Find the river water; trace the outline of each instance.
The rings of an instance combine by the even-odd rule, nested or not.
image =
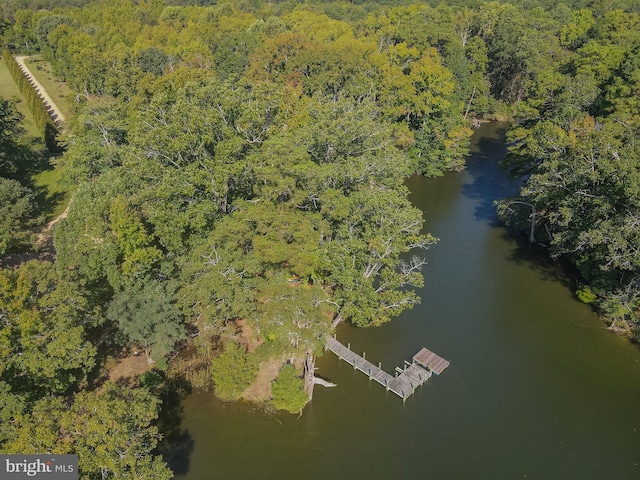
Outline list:
[[[266,414],[247,404],[222,404],[210,394],[196,393],[186,398],[179,413],[181,436],[174,448],[171,462],[179,479],[472,479],[640,479],[640,350],[624,339],[610,334],[591,309],[575,300],[569,288],[572,280],[536,249],[516,241],[497,223],[492,201],[516,190],[498,171],[497,162],[506,152],[500,124],[485,124],[475,133],[467,170],[437,179],[411,178],[408,182],[413,203],[425,212],[425,229],[441,240],[428,251],[421,305],[379,328],[355,329],[342,324],[337,331],[338,338],[391,373],[424,345],[452,362],[449,368],[416,391],[406,403],[328,352],[317,363],[320,375],[339,385],[335,388],[316,387],[313,401],[300,416]]]

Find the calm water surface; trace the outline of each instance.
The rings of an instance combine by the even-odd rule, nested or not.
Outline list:
[[[329,353],[318,360],[319,374],[339,385],[335,388],[316,387],[314,398],[301,417],[264,414],[248,405],[219,403],[211,394],[192,394],[182,404],[181,425],[183,440],[174,450],[176,478],[188,480],[225,479],[517,479],[640,479],[640,349],[609,333],[589,308],[573,299],[569,285],[573,281],[537,252],[515,241],[496,222],[492,201],[515,191],[497,170],[497,161],[506,153],[501,126],[489,123],[476,132],[467,170],[437,179],[411,178],[408,182],[413,203],[425,212],[425,229],[441,240],[429,250],[421,304],[391,323],[375,329],[338,328],[338,338],[390,371],[425,346],[451,361],[451,367],[417,391],[406,403]]]

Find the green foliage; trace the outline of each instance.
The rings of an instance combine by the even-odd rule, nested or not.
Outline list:
[[[34,196],[31,190],[22,186],[18,181],[0,177],[0,256],[10,252],[30,238],[29,230],[35,223],[32,218],[35,208],[35,201]]]
[[[640,211],[640,170],[638,166],[637,125],[631,120],[622,123],[606,119],[599,123],[590,116],[581,121],[577,120],[566,130],[548,121],[540,123],[528,131],[523,143],[513,152],[514,162],[528,167],[531,174],[521,190],[522,200],[537,207],[536,223],[550,232],[550,247],[553,255],[565,257],[576,265],[587,285],[597,288],[598,303],[617,318],[622,317],[631,322],[637,322],[636,287],[640,270],[640,259],[635,248],[640,240],[640,233],[635,212]],[[595,301],[594,294],[590,289],[586,298]]]
[[[284,355],[290,358],[302,357],[305,352],[320,352],[326,343],[326,339],[329,334],[331,321],[335,308],[326,292],[319,286],[295,283],[291,283],[280,277],[272,277],[258,286],[256,294],[258,302],[258,306],[254,322],[265,342],[264,348],[271,351],[273,356]]]
[[[504,164],[515,175],[527,175],[516,203],[523,202],[536,210],[533,227],[549,246],[553,256],[565,258],[577,267],[584,285],[577,293],[578,298],[597,307],[612,323],[612,329],[631,335],[640,323],[640,258],[635,247],[640,240],[638,225],[640,178],[638,140],[639,127],[636,116],[638,63],[637,54],[640,38],[637,33],[640,17],[636,14],[612,11],[596,16],[589,9],[572,12],[571,22],[564,26],[562,40],[565,46],[573,50],[565,62],[556,66],[556,71],[546,75],[547,83],[539,103],[537,117],[512,130],[511,138],[514,142]],[[501,208],[504,214],[511,209]]]
[[[79,470],[91,478],[102,478],[107,477],[169,479],[173,476],[160,457],[152,454],[160,438],[157,427],[150,425],[157,418],[159,401],[143,388],[131,389],[108,383],[102,392],[87,392],[76,395],[72,407],[62,416],[60,424],[62,432],[68,432],[72,440],[73,451],[80,457]]]
[[[159,437],[154,426],[159,402],[145,390],[163,379],[152,372],[141,377],[142,389],[93,384],[91,391],[79,391],[96,363],[96,350],[86,335],[116,335],[115,340],[144,348],[162,370],[168,365],[204,387],[210,377],[220,398],[237,399],[256,377],[260,358],[289,358],[293,364],[323,348],[335,314],[357,326],[380,325],[416,304],[425,260],[418,254],[436,240],[423,232],[422,214],[409,203],[402,180],[415,171],[432,177],[464,166],[472,118],[527,118],[511,131],[512,148],[504,166],[525,179],[519,197],[502,202],[498,211],[508,222],[534,228],[535,240],[546,242],[552,255],[572,261],[581,275],[577,298],[596,307],[612,321],[612,328],[640,338],[639,182],[640,18],[630,3],[596,3],[537,7],[536,2],[487,2],[465,6],[379,2],[243,3],[203,1],[155,2],[66,0],[55,12],[22,10],[26,4],[11,0],[5,10],[13,25],[0,24],[5,40],[25,52],[41,50],[55,73],[74,89],[75,114],[67,126],[64,158],[56,160],[68,185],[78,186],[67,217],[55,227],[56,269],[47,263],[27,263],[14,271],[0,270],[0,450],[8,452],[79,453],[84,478],[170,478],[171,473],[153,452]],[[32,193],[12,180],[0,179],[0,255],[24,243],[33,211]],[[0,101],[0,177],[13,177],[33,159],[21,143],[20,119],[11,101]],[[285,365],[272,385],[274,407],[298,413],[308,400],[294,365]],[[55,150],[55,126],[8,50],[2,54],[49,146]],[[253,354],[229,339],[239,319],[262,345]],[[30,6],[52,8],[52,1],[32,0]],[[168,355],[186,342],[184,357]],[[222,336],[225,350],[211,361]],[[98,328],[106,311],[110,330]]]
[[[16,172],[17,168],[17,164],[22,156],[23,148],[19,141],[20,137],[25,133],[22,124],[23,116],[16,110],[15,101],[4,100],[0,96],[0,176],[7,177]]]
[[[272,397],[271,403],[276,409],[285,410],[291,413],[296,413],[300,412],[309,400],[307,394],[303,391],[304,381],[298,374],[295,367],[290,364],[286,364],[281,368],[277,377],[271,385]]]
[[[99,320],[85,297],[74,282],[58,273],[49,262],[30,261],[15,270],[0,270],[0,318],[7,319],[0,330],[0,377],[25,392],[42,390],[61,393],[83,381],[95,365],[95,348],[86,338],[85,325],[95,324]]]
[[[385,191],[372,188],[367,188],[357,192],[348,199],[344,210],[333,210],[332,219],[336,224],[333,240],[324,247],[321,264],[328,280],[336,285],[336,297],[341,300],[341,316],[359,326],[380,325],[419,301],[411,287],[420,287],[423,281],[420,271],[425,262],[420,256],[414,256],[407,262],[400,258],[414,249],[425,249],[436,240],[429,235],[421,235],[422,219],[421,212],[410,205],[402,193]]]
[[[225,344],[224,351],[216,358],[211,362],[211,374],[214,382],[216,395],[223,400],[228,401],[238,399],[243,391],[255,380],[258,372],[258,365],[254,357],[248,354],[245,348],[240,345],[231,342]]]
[[[196,315],[199,321],[205,328],[220,331],[225,324],[232,320],[239,318],[248,318],[255,310],[255,295],[252,288],[252,280],[257,272],[257,265],[253,265],[253,258],[230,246],[216,246],[217,241],[213,239],[194,251],[183,271],[183,285],[179,293],[179,301],[185,311]],[[229,234],[234,232],[225,229]]]
[[[10,433],[6,442],[0,445],[0,451],[9,454],[39,454],[43,452],[50,452],[54,454],[68,454],[73,452],[67,443],[60,441],[60,428],[61,418],[67,410],[63,397],[46,395],[38,399],[30,405],[28,409],[14,411],[10,422],[7,426]]]
[[[159,360],[173,350],[176,343],[184,337],[185,329],[182,323],[180,313],[175,305],[175,296],[172,286],[148,279],[144,279],[141,283],[134,284],[115,294],[106,313],[107,319],[118,325],[120,331],[129,345],[137,345],[143,347],[150,359]]]
[[[52,51],[53,47],[49,37],[60,25],[69,25],[71,22],[69,18],[63,15],[55,14],[49,14],[47,15],[41,15],[34,23],[33,28],[33,32],[40,49],[46,56],[51,57],[53,53]]]
[[[116,197],[110,205],[109,219],[112,229],[118,243],[118,247],[123,256],[122,270],[126,277],[141,277],[151,270],[154,263],[162,257],[162,252],[150,244],[152,240],[148,235],[142,222],[138,216],[122,197]]]
[[[75,185],[79,183],[94,179],[108,170],[122,164],[124,154],[123,150],[126,146],[127,118],[125,109],[121,103],[110,97],[91,97],[78,106],[78,111],[70,120],[67,127],[70,133],[65,154],[60,163],[63,168],[68,182]]]
[[[152,370],[145,373],[139,377],[141,385],[146,388],[151,389],[158,387],[163,383],[165,379],[164,375],[160,372],[156,370]]]
[[[152,47],[140,51],[138,57],[138,62],[141,69],[144,72],[152,73],[157,76],[161,75],[163,72],[168,59],[164,51],[156,47]]]
[[[561,34],[561,44],[565,47],[574,49],[582,43],[586,37],[588,31],[594,24],[593,12],[587,8],[571,12],[570,21],[562,27]]]
[[[8,68],[12,76],[26,100],[37,126],[41,130],[45,144],[51,152],[60,152],[56,137],[57,137],[58,131],[37,92],[31,84],[7,48],[2,49],[2,57]]]
[[[597,297],[596,293],[593,292],[590,287],[586,286],[576,290],[576,295],[580,301],[587,304],[591,304],[595,301]]]
[[[153,423],[157,418],[159,401],[143,388],[131,389],[108,383],[99,391],[78,393],[66,403],[62,397],[46,396],[36,401],[28,412],[22,412],[18,403],[7,404],[0,412],[9,415],[12,421],[7,425],[11,437],[3,444],[0,440],[0,452],[31,454],[46,452],[54,454],[77,454],[79,458],[79,471],[81,478],[95,479],[110,478],[138,478],[171,479],[172,474],[160,457],[152,454],[161,437]],[[0,383],[0,394],[7,398]]]
[[[24,399],[19,396],[12,393],[10,385],[0,380],[0,451],[2,451],[2,446],[6,441],[11,439],[14,433],[13,427],[13,423],[15,419],[20,417],[23,413],[25,408]]]
[[[57,223],[54,233],[54,242],[57,254],[57,263],[60,268],[77,270],[84,280],[96,285],[104,285],[109,279],[110,284],[119,287],[123,284],[122,274],[119,264],[120,253],[117,242],[108,220],[111,200],[127,188],[126,177],[109,174],[98,182],[82,184],[75,193],[67,217]]]

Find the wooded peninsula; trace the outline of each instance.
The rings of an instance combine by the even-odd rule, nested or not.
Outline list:
[[[414,173],[433,177],[463,168],[474,126],[493,119],[512,122],[504,168],[522,184],[518,197],[497,201],[498,216],[517,234],[542,247],[572,272],[576,298],[593,306],[614,331],[640,342],[640,0],[459,1],[189,0],[0,0],[2,60],[0,67],[0,327],[0,453],[76,453],[82,478],[171,478],[173,474],[156,448],[162,434],[157,415],[169,397],[196,389],[212,389],[220,399],[257,401],[267,409],[300,413],[313,393],[315,360],[340,321],[364,328],[383,324],[420,302],[414,290],[423,286],[424,252],[438,240],[424,231],[422,212],[409,202],[405,179]],[[24,57],[25,65],[62,110],[52,117],[15,57]]]

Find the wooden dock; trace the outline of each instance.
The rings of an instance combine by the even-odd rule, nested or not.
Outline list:
[[[363,373],[400,397],[405,400],[414,393],[415,389],[423,384],[431,377],[433,373],[440,374],[450,363],[426,349],[423,349],[415,355],[413,363],[406,362],[403,368],[396,368],[396,376],[391,375],[367,360],[365,353],[361,356],[352,351],[349,346],[345,346],[334,337],[327,342],[326,348],[336,354],[338,358],[345,361]],[[432,370],[431,366],[436,366],[438,370]]]
[[[450,362],[437,355],[426,348],[422,348],[413,358],[414,362],[419,364],[439,376],[445,368],[446,369],[450,364]]]

